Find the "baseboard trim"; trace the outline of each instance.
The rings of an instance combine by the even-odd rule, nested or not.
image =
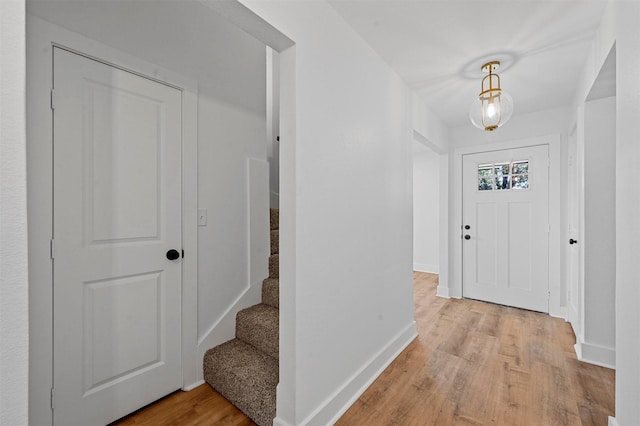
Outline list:
[[[574,346],[578,360],[592,364],[612,369],[615,369],[615,349],[599,345],[578,341]]]
[[[429,273],[439,274],[439,265],[428,264],[414,263],[414,268],[413,266],[414,271],[424,272]]]
[[[608,419],[608,426],[618,426],[618,424],[617,420],[613,417],[609,416]]]
[[[204,380],[200,380],[186,386],[183,386],[182,390],[187,392],[192,390],[206,383],[205,382]]]
[[[557,311],[551,310],[550,308],[549,313],[549,315],[555,318],[559,318],[568,321],[568,309],[565,307],[559,307]]]
[[[574,344],[574,350],[576,354],[578,360],[581,360],[582,358],[582,345],[577,342],[578,343]]]
[[[278,417],[276,417],[273,421],[273,426],[293,426],[293,425],[289,423]]]
[[[447,298],[447,299],[451,298],[450,294],[449,287],[443,287],[445,286],[438,285],[437,288],[436,296],[438,297]]]
[[[349,379],[304,420],[299,424],[308,425],[331,425],[336,423],[339,419],[376,379],[417,336],[416,326],[414,320],[366,363]],[[278,423],[274,421],[274,425],[289,426],[285,423]]]

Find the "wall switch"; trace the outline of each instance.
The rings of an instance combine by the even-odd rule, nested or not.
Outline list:
[[[207,209],[203,208],[199,209],[198,210],[198,226],[206,226],[207,224]]]

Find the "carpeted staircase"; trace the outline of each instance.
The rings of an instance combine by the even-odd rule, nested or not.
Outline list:
[[[204,377],[206,382],[260,426],[272,426],[276,410],[276,389],[279,379],[279,266],[279,210],[270,209],[271,255],[269,259],[269,277],[263,281],[262,294],[262,303],[252,306],[236,313],[236,338],[206,351],[204,358]]]

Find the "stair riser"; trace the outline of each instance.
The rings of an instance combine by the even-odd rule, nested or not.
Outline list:
[[[279,312],[277,309],[263,305],[257,305],[238,312],[236,319],[236,337],[271,356],[277,359],[279,355],[278,347],[279,345]]]
[[[271,255],[280,253],[279,252],[279,230],[271,230],[270,240],[271,254]]]
[[[277,279],[267,279],[263,281],[262,294],[262,303],[273,307],[279,309],[279,283]]]
[[[279,210],[274,209],[270,209],[270,229],[272,230],[279,229]]]
[[[278,278],[279,276],[279,256],[280,255],[276,254],[269,257],[269,278]]]
[[[276,388],[278,381],[278,361],[262,353],[242,342],[235,339],[207,351],[204,357],[204,380],[260,426],[271,426],[275,415],[275,404]]]

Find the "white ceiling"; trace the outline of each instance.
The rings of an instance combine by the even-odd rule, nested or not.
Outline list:
[[[481,65],[489,60],[497,59],[504,62],[499,72],[503,89],[511,94],[514,100],[514,115],[571,105],[576,89],[577,77],[583,68],[593,39],[606,5],[607,0],[492,0],[329,0],[338,13],[362,36],[448,126],[469,125],[468,112],[472,99],[480,92]]]
[[[264,44],[249,36],[236,26],[199,1],[189,0],[27,0],[26,7],[29,14],[53,23],[127,53],[138,58],[176,72],[196,81],[201,94],[214,97],[219,101],[263,114],[266,108],[264,80],[254,79],[255,70],[265,67]],[[229,55],[231,45],[243,52],[253,52],[253,54]],[[241,80],[242,86],[234,83]]]

